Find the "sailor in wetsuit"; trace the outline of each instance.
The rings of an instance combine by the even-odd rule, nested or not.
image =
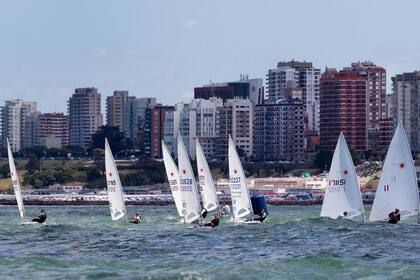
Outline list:
[[[219,224],[219,216],[218,214],[214,214],[212,220],[204,223],[203,226],[207,227],[211,227],[213,228],[218,226]]]
[[[267,215],[268,214],[266,214],[264,209],[261,209],[259,214],[257,218],[255,220],[262,222],[266,219]]]
[[[43,209],[41,209],[40,214],[38,217],[39,218],[36,218],[32,219],[32,222],[44,223],[45,222],[47,218],[46,211]]]
[[[140,217],[139,213],[135,213],[130,219],[129,223],[130,221],[130,223],[139,224],[141,220],[141,215]]]
[[[393,224],[397,224],[400,219],[399,209],[397,207],[393,212],[389,213],[389,223]]]

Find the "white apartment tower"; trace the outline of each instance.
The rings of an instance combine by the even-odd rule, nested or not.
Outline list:
[[[307,130],[310,130],[319,132],[319,103],[320,81],[320,69],[314,68],[311,62],[300,62],[292,60],[287,62],[279,62],[277,68],[268,70],[266,85],[269,103],[274,104],[278,101],[290,97],[296,97],[294,96],[289,96],[290,92],[301,91],[302,101],[305,107],[305,113],[307,120]]]
[[[11,146],[12,151],[16,152],[24,147],[25,129],[24,130],[26,118],[37,110],[37,102],[27,102],[20,99],[16,99],[18,100],[5,101],[5,105],[1,108],[2,116],[1,121],[2,119],[2,134],[1,132],[3,146],[6,146],[6,139],[8,139]]]

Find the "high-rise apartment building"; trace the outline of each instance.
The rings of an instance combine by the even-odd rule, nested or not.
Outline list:
[[[393,113],[394,127],[398,122],[402,122],[406,132],[412,151],[416,152],[420,152],[420,79],[420,71],[416,71],[412,72],[399,74],[392,78],[393,86]]]
[[[69,98],[68,103],[69,127],[69,145],[86,148],[91,144],[92,136],[103,123],[103,117],[101,111],[101,95],[96,88],[76,88],[74,94]]]
[[[212,98],[208,100],[202,99],[195,99],[188,103],[179,103],[175,105],[175,110],[169,113],[165,122],[165,129],[166,133],[164,138],[170,151],[175,154],[177,153],[177,134],[179,130],[190,157],[195,158],[195,142],[197,138],[199,139],[207,159],[213,159],[215,156],[215,145],[217,137],[216,130],[216,122],[217,108],[223,107],[223,103],[222,99]]]
[[[146,108],[146,114],[144,144],[144,153],[152,158],[162,158],[162,149],[161,142],[164,138],[165,129],[164,125],[164,121],[168,112],[174,111],[174,106],[167,106],[157,105],[153,108]]]
[[[38,146],[42,146],[48,148],[60,148],[64,146],[68,145],[68,117],[62,113],[45,113],[35,112],[26,118],[25,127],[25,139],[24,144],[26,148]]]
[[[124,118],[123,131],[126,137],[131,139],[141,146],[143,146],[144,132],[146,117],[146,110],[154,108],[156,105],[156,98],[152,97],[143,97],[141,98],[130,98],[126,103],[124,107]]]
[[[304,143],[304,107],[301,99],[287,99],[281,100],[274,104],[256,105],[254,111],[254,126],[253,139],[254,157],[259,160],[297,162],[302,162],[304,159],[304,152],[305,148]]]
[[[367,104],[366,100],[368,85],[368,78],[356,72],[342,71],[338,72],[334,69],[326,69],[321,78],[320,89],[320,144],[322,148],[333,151],[341,131],[343,132],[348,144],[359,151],[365,151],[368,149],[367,140]]]
[[[216,124],[216,130],[217,138],[215,152],[216,153],[215,157],[219,160],[224,160],[227,158],[228,146],[228,136],[231,135],[235,143],[237,148],[247,156],[252,156],[253,150],[253,107],[252,102],[248,99],[230,99],[225,102],[223,107],[217,107]]]
[[[106,124],[110,126],[118,127],[122,133],[124,127],[124,117],[125,107],[129,100],[135,99],[135,96],[129,96],[129,92],[124,90],[125,91],[114,91],[113,96],[108,96],[106,100]]]
[[[2,143],[5,148],[6,144],[6,139],[8,139],[11,146],[12,151],[16,152],[24,147],[25,131],[25,126],[26,118],[37,110],[37,102],[28,102],[18,99],[17,100],[5,101],[5,105],[1,109],[2,115],[1,122],[2,134],[1,132],[2,139]]]
[[[307,120],[307,129],[310,130],[319,131],[319,101],[320,79],[320,69],[314,68],[311,62],[300,62],[292,60],[285,62],[280,62],[277,64],[277,68],[268,70],[266,86],[268,97],[268,102],[274,104],[279,100],[291,97],[289,93],[297,93],[299,89],[301,90],[302,100],[305,107],[305,113]]]
[[[360,62],[352,63],[350,67],[345,67],[342,72],[349,72],[356,73],[363,77],[367,77],[366,108],[366,116],[368,135],[368,150],[375,150],[378,145],[381,119],[386,118],[386,70],[382,67],[378,66],[371,62],[366,61],[364,62]]]

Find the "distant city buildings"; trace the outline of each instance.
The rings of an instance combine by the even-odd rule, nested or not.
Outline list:
[[[68,135],[68,117],[62,113],[46,113],[34,112],[26,118],[25,127],[25,139],[24,143],[25,148],[37,147],[56,148],[61,148],[68,145],[69,138]]]
[[[253,145],[254,149],[254,158],[258,160],[271,161],[303,162],[304,158],[304,107],[302,102],[299,98],[290,99],[292,98],[279,101],[274,104],[257,105],[255,108]]]
[[[20,150],[24,147],[25,132],[25,128],[26,118],[37,110],[37,103],[24,101],[20,99],[16,99],[18,100],[5,101],[5,105],[1,107],[1,137],[3,147],[6,147],[6,143],[8,138],[12,151],[16,152]]]
[[[152,158],[162,158],[162,147],[161,142],[164,138],[165,130],[164,122],[166,118],[167,113],[174,111],[174,106],[167,106],[157,105],[153,108],[146,108],[146,114],[144,140],[144,154],[149,156]]]
[[[214,83],[200,87],[194,88],[194,99],[202,99],[219,98],[225,101],[229,99],[250,99],[253,104],[255,105],[264,103],[265,97],[263,84],[263,80],[261,78],[253,79],[248,79],[248,75],[242,75],[240,80],[231,82],[219,83]]]
[[[129,96],[129,92],[125,90],[121,91],[114,91],[113,96],[108,96],[106,99],[106,124],[110,126],[118,127],[122,133],[124,129],[124,116],[126,108],[126,104],[131,100],[136,98],[133,96]]]
[[[412,151],[420,152],[420,71],[415,71],[399,74],[393,77],[392,76],[393,90],[393,110],[394,127],[398,122],[402,122],[406,132]]]
[[[368,86],[368,78],[356,72],[343,71],[337,72],[337,70],[332,68],[327,68],[322,75],[320,83],[320,146],[324,149],[332,151],[335,148],[340,132],[343,132],[348,144],[358,151],[363,152],[367,150],[367,112],[366,107],[367,105],[366,98]]]
[[[103,117],[101,111],[101,95],[96,88],[76,88],[74,94],[69,98],[68,103],[69,127],[69,145],[74,146],[79,146],[87,149],[91,143],[92,136],[103,123]]]
[[[267,86],[268,102],[274,104],[278,101],[290,97],[297,97],[301,99],[305,108],[305,113],[307,120],[307,130],[311,130],[319,132],[319,105],[320,83],[320,69],[314,68],[311,62],[300,62],[292,60],[291,61],[281,62],[277,63],[277,68],[268,70],[267,77]]]

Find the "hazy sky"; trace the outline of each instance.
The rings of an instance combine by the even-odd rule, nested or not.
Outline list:
[[[265,77],[267,69],[275,67],[278,61],[291,59],[313,61],[315,66],[322,69],[326,66],[340,68],[358,60],[370,60],[388,69],[388,92],[391,92],[390,77],[396,73],[420,70],[420,1],[387,1],[383,0],[321,1],[310,0],[288,1],[246,1],[242,0],[182,1],[168,0],[134,1],[76,0],[66,1],[52,0],[32,1],[0,0],[0,103],[7,99],[22,98],[29,101],[38,101],[38,108],[45,112],[66,111],[66,101],[76,87],[93,86],[99,88],[103,98],[117,89],[128,89],[133,96],[156,96],[161,103],[168,104],[191,99],[194,87],[208,83],[210,79],[216,82],[236,80],[242,72],[251,77]]]

